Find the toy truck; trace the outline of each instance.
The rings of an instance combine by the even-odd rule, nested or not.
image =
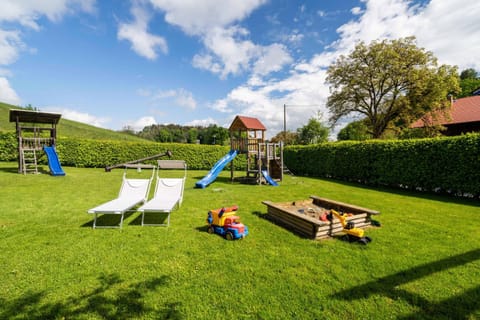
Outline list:
[[[209,211],[207,220],[208,226],[208,233],[212,234],[215,233],[224,236],[228,240],[241,239],[248,235],[248,227],[242,224],[239,217],[235,215],[237,210],[238,210],[238,206],[234,206],[232,207],[226,207]]]
[[[332,209],[329,215],[327,216],[328,220],[332,221],[334,216],[339,220],[343,228],[344,236],[341,238],[350,242],[358,242],[365,245],[373,240],[369,237],[364,235],[364,230],[356,227],[353,222],[346,222],[347,214],[338,212]]]

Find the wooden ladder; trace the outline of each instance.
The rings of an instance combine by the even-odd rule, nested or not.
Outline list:
[[[35,149],[22,149],[22,164],[23,174],[27,174],[25,173],[30,172],[37,174],[38,174],[37,158]]]

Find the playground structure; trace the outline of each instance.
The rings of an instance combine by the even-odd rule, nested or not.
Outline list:
[[[9,122],[16,122],[16,131],[18,142],[18,172],[23,174],[30,173],[38,173],[38,158],[42,156],[44,151],[47,156],[48,164],[52,175],[57,176],[66,175],[61,166],[55,149],[56,141],[56,127],[61,117],[61,114],[26,110],[10,109]]]
[[[236,116],[229,129],[230,133],[231,150],[237,150],[238,154],[244,154],[247,160],[246,171],[246,177],[241,178],[249,183],[277,185],[277,181],[283,181],[283,170],[284,166],[283,159],[283,143],[270,143],[265,140],[265,136],[266,128],[258,119],[250,117],[240,116]],[[234,168],[232,162],[231,169],[231,179],[234,180]]]
[[[277,181],[283,180],[283,143],[268,143],[265,139],[265,134],[266,128],[258,119],[244,116],[236,116],[229,129],[230,134],[231,150],[215,164],[207,175],[196,183],[196,188],[204,188],[213,182],[226,165],[230,163],[231,179],[234,182],[234,165],[233,161],[237,155],[246,155],[246,177],[239,178],[243,182],[260,184],[264,183],[274,186],[278,185]]]

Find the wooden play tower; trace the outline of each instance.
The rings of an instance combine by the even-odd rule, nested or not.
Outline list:
[[[39,156],[43,155],[43,149],[45,146],[50,147],[56,145],[56,126],[60,120],[61,114],[41,112],[37,111],[12,109],[9,116],[10,122],[16,122],[16,131],[18,143],[18,172],[24,174],[29,173],[38,173],[37,161]]]
[[[265,177],[261,174],[262,170],[266,171],[272,179],[281,181],[283,178],[283,143],[268,143],[265,139],[266,128],[258,119],[250,117],[240,116],[236,116],[229,128],[231,145],[231,150],[237,150],[239,155],[245,154],[247,162],[245,180],[250,183],[254,183],[261,184],[266,182]],[[232,163],[231,168],[231,179],[234,180],[234,169]]]

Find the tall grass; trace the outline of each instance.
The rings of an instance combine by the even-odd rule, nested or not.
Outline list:
[[[100,169],[65,168],[66,177],[54,177],[47,175],[17,175],[16,163],[0,163],[0,319],[128,319],[132,318],[215,319],[221,318],[244,319],[469,319],[480,318],[480,208],[477,202],[384,189],[375,189],[328,180],[287,176],[279,187],[232,184],[226,171],[207,189],[194,189],[194,183],[207,172],[189,170],[183,205],[172,214],[170,227],[140,227],[138,213],[127,216],[123,229],[92,229],[92,216],[85,213],[88,209],[116,196],[121,181],[122,169],[107,173]],[[334,240],[314,241],[303,238],[265,219],[266,208],[261,200],[279,202],[305,199],[312,194],[347,202],[381,211],[381,227],[365,230],[374,241],[365,247]],[[229,241],[206,232],[205,221],[208,210],[238,204],[238,213],[251,231],[242,241]]]

